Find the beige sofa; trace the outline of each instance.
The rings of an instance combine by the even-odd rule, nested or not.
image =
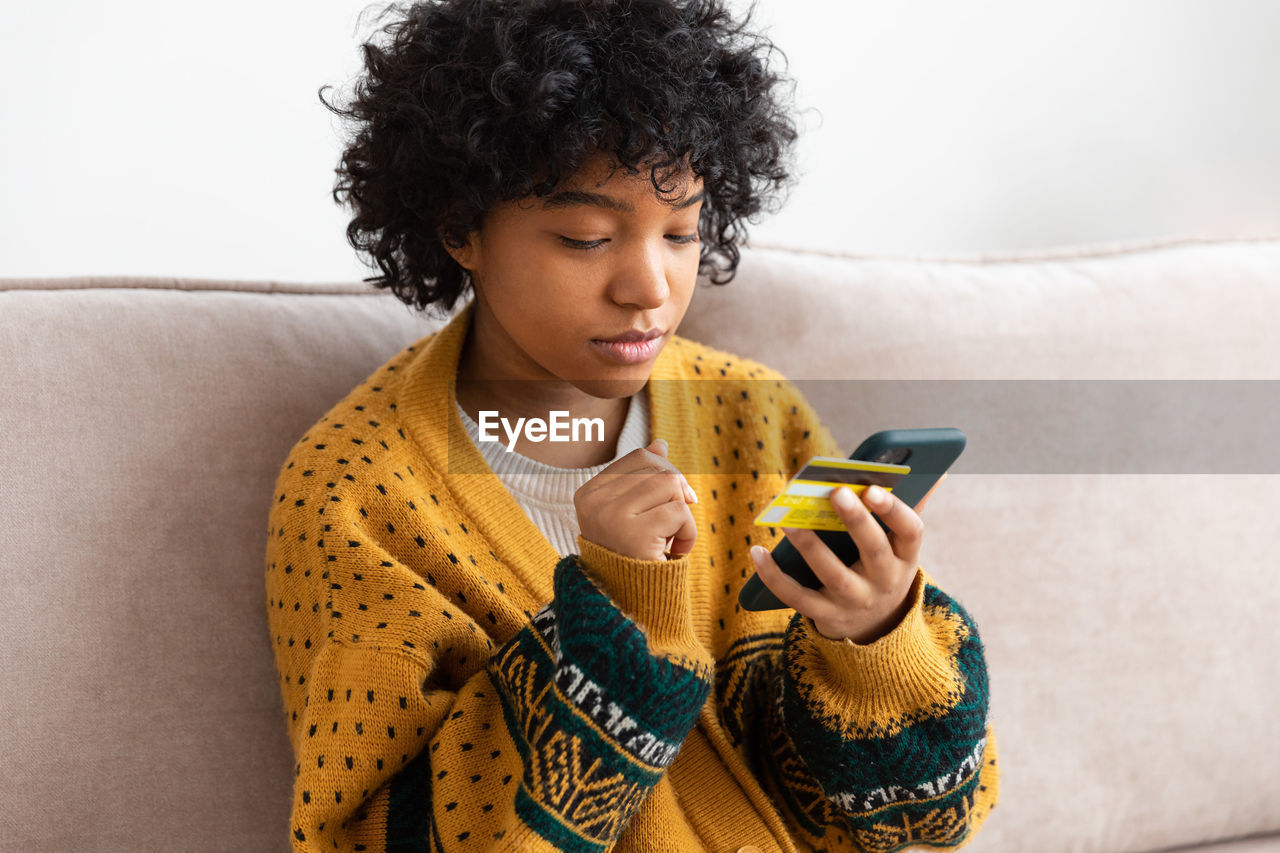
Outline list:
[[[946,260],[850,257],[760,248],[747,250],[733,284],[699,290],[681,334],[764,361],[795,378],[846,448],[879,427],[949,425],[967,430],[970,448],[926,509],[923,563],[976,617],[986,642],[1004,773],[1001,802],[972,851],[1144,851],[1180,847],[1237,852],[1280,849],[1280,589],[1275,568],[1280,547],[1280,464],[1266,452],[1280,405],[1280,237],[1260,240],[1183,241]],[[262,578],[266,520],[277,470],[292,443],[334,402],[398,350],[438,326],[367,286],[156,279],[0,280],[0,564],[5,590],[0,628],[4,773],[0,773],[0,851],[284,851],[292,767],[265,624]]]

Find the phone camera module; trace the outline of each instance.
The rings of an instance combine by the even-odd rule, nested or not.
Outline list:
[[[910,448],[892,448],[877,455],[872,461],[884,464],[903,464],[911,454]]]

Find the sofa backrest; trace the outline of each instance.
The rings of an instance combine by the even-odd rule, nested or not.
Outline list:
[[[1085,439],[1054,457],[1028,438],[1060,420],[1090,430],[1069,402],[1103,385],[1085,382],[1059,413],[1040,402],[1051,380],[1280,380],[1280,238],[1254,241],[1197,241],[968,259],[898,260],[748,248],[734,283],[700,288],[680,334],[759,360],[795,378],[846,449],[875,428],[953,424],[969,431],[970,449],[926,510],[925,567],[975,615],[987,644],[1004,775],[1001,804],[972,850],[1066,849],[1119,851],[1280,830],[1280,744],[1270,721],[1280,701],[1280,589],[1272,582],[1280,465],[1251,474],[1134,470],[1121,458],[1080,457]],[[330,406],[398,350],[441,325],[364,286],[114,278],[0,280],[0,580],[0,649],[7,664],[0,693],[6,808],[0,850],[286,850],[292,768],[264,614],[263,561],[273,483],[288,449]],[[1020,389],[988,381],[1028,380]]]

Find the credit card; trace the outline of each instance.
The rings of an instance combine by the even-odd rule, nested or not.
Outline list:
[[[869,485],[878,485],[891,492],[894,485],[911,471],[910,466],[869,462],[833,457],[818,456],[811,459],[756,518],[754,524],[760,526],[775,526],[819,530],[844,531],[846,527],[830,504],[829,496],[833,489],[846,484],[858,495]]]

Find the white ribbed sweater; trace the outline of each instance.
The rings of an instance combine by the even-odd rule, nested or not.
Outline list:
[[[577,537],[580,532],[573,500],[576,491],[610,464],[635,449],[647,447],[650,442],[649,410],[647,389],[642,388],[631,400],[613,458],[608,462],[586,468],[559,468],[529,458],[514,451],[508,452],[503,442],[480,442],[478,424],[458,405],[459,415],[471,439],[491,469],[532,521],[562,557],[577,552]]]

